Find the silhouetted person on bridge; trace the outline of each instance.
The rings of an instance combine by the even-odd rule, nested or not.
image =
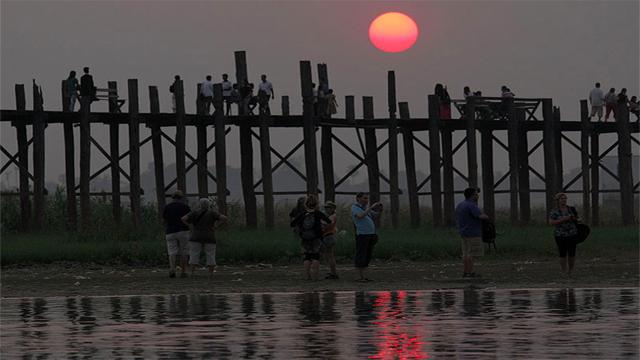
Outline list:
[[[201,84],[200,95],[202,99],[202,103],[203,111],[205,115],[210,115],[210,108],[212,104],[213,100],[214,91],[213,90],[214,84],[212,81],[212,75],[207,75],[205,81]]]
[[[231,113],[231,104],[233,103],[232,98],[233,85],[232,84],[228,79],[228,74],[224,74],[223,73],[222,78],[223,79],[221,83],[223,100],[226,106],[226,111],[225,113],[228,117]]]
[[[328,117],[337,113],[338,104],[337,101],[336,97],[333,91],[333,89],[329,89],[327,94],[326,97],[326,116]]]
[[[640,121],[640,113],[638,101],[636,96],[632,96],[630,100],[629,99],[628,108],[630,113],[634,114],[637,118],[638,121]]]
[[[258,97],[259,105],[260,105],[259,109],[259,113],[262,114],[270,115],[269,100],[275,98],[273,87],[272,83],[267,80],[267,76],[263,73],[261,76],[261,83],[259,84]]]
[[[172,112],[176,114],[177,108],[176,106],[175,89],[178,81],[180,81],[180,76],[175,74],[174,81],[171,86],[170,84],[169,91],[171,93],[172,101]]]
[[[604,98],[604,94],[601,88],[601,85],[598,81],[595,85],[595,88],[592,89],[589,94],[589,101],[591,105],[591,112],[588,119],[590,119],[596,115],[598,116],[598,121],[601,121],[603,114]]]
[[[84,75],[80,79],[80,95],[84,100],[88,100],[86,104],[90,104],[92,101],[96,101],[98,100],[96,96],[97,88],[95,87],[92,75],[89,74],[89,67],[84,67],[83,72],[84,70]]]
[[[440,119],[451,119],[451,99],[448,92],[446,87],[439,83],[435,84],[434,93],[438,100],[439,104],[439,113]]]
[[[606,112],[605,117],[605,122],[608,120],[610,113],[614,112],[613,113],[614,119],[616,115],[616,113],[617,97],[615,93],[615,88],[610,88],[609,92],[605,95],[604,101],[605,101]]]
[[[78,96],[78,86],[79,86],[75,71],[70,71],[69,77],[67,79],[65,85],[65,89],[66,95],[69,99],[67,110],[71,112],[75,112],[75,104],[77,100]]]

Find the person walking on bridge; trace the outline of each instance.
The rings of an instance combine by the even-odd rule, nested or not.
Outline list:
[[[591,105],[591,112],[589,116],[589,120],[597,114],[598,118],[598,121],[601,121],[603,114],[604,98],[604,94],[601,88],[601,85],[598,81],[595,85],[595,88],[592,89],[589,94],[589,101]]]

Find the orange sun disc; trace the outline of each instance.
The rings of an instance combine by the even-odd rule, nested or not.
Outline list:
[[[369,28],[369,36],[370,40],[375,47],[385,52],[400,52],[410,49],[415,43],[418,36],[418,27],[412,18],[402,13],[396,12],[388,12],[377,17],[371,24]]]

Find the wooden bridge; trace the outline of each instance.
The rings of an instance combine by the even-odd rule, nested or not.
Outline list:
[[[129,196],[134,225],[140,223],[141,201],[140,178],[140,148],[150,142],[153,150],[157,202],[160,211],[171,189],[181,189],[191,196],[216,196],[218,208],[225,213],[229,192],[227,188],[226,135],[236,127],[239,131],[241,162],[242,193],[247,227],[257,227],[257,196],[263,197],[265,224],[268,228],[274,225],[274,197],[279,195],[321,193],[325,200],[334,200],[336,195],[351,193],[340,188],[359,168],[367,167],[370,196],[374,202],[387,195],[393,227],[399,226],[399,195],[406,191],[409,201],[411,226],[420,226],[420,207],[425,196],[431,197],[432,225],[453,224],[454,194],[463,190],[454,188],[454,176],[458,176],[471,186],[482,184],[482,206],[491,217],[495,216],[495,194],[505,192],[510,196],[510,215],[512,223],[526,223],[531,220],[531,193],[545,193],[547,211],[554,206],[553,195],[562,191],[582,194],[583,218],[593,225],[599,225],[599,194],[606,191],[620,193],[622,222],[626,224],[635,223],[634,197],[640,186],[633,179],[631,145],[640,143],[631,133],[639,133],[638,123],[630,124],[627,106],[620,106],[616,123],[589,122],[586,100],[581,100],[581,121],[560,121],[560,112],[549,98],[536,99],[476,97],[451,102],[461,117],[454,119],[440,119],[438,99],[433,95],[428,96],[428,118],[411,118],[408,102],[397,103],[394,71],[388,71],[388,118],[373,118],[373,97],[362,97],[363,119],[355,119],[355,96],[345,97],[346,118],[317,117],[314,113],[311,62],[300,61],[301,92],[303,103],[303,115],[290,115],[288,96],[282,96],[282,115],[245,115],[242,107],[238,116],[224,116],[221,85],[214,87],[214,115],[186,114],[184,88],[181,80],[175,83],[176,113],[160,113],[158,87],[149,85],[150,112],[140,113],[138,101],[139,92],[137,79],[128,80],[127,113],[120,111],[125,101],[119,97],[116,82],[109,81],[104,97],[109,103],[109,113],[92,112],[90,103],[82,99],[80,112],[44,111],[42,93],[34,81],[33,90],[34,108],[26,111],[25,85],[15,84],[16,110],[1,110],[1,122],[10,122],[16,130],[18,148],[14,153],[1,145],[1,150],[8,159],[0,170],[0,174],[13,164],[19,168],[19,189],[22,229],[40,228],[44,225],[45,188],[45,130],[48,124],[63,124],[68,228],[74,230],[78,227],[77,197],[80,205],[80,228],[91,227],[91,202],[90,181],[104,173],[111,172],[112,189],[110,193],[115,221],[121,222],[121,196]],[[270,145],[270,133],[278,128],[297,128],[302,130],[300,141],[284,154]],[[282,166],[288,167],[306,183],[306,188],[298,191],[277,191],[272,174]],[[581,173],[571,179],[563,180],[563,142],[581,153]],[[164,174],[162,139],[175,147],[177,177],[168,181]],[[334,146],[355,159],[355,167],[341,176],[334,172]],[[499,179],[494,178],[494,144],[508,153],[509,170]],[[91,124],[106,124],[109,128],[109,146],[105,149],[91,134]],[[248,79],[245,51],[235,52],[237,84]],[[402,137],[407,183],[401,188],[398,177],[398,137]],[[599,172],[601,168],[619,182],[619,190],[600,190]],[[195,126],[197,135],[197,154],[190,154],[185,147],[185,128]],[[338,128],[353,129],[357,134],[359,148],[350,145],[333,132]],[[255,180],[253,162],[253,137],[259,142],[261,166],[259,180]],[[102,154],[109,163],[91,174],[91,150]],[[195,166],[197,170],[197,192],[186,192],[186,173]],[[129,133],[129,150],[120,154],[119,127],[127,125]],[[607,133],[617,134],[619,138],[604,151],[600,151],[599,136]],[[74,126],[79,126],[79,184],[75,172]],[[618,169],[608,169],[601,160],[617,148]],[[380,173],[378,153],[388,150],[389,176]],[[459,169],[453,161],[454,154],[466,149],[467,169]],[[425,179],[418,179],[416,168],[418,161],[428,162],[430,173]],[[299,169],[289,159],[302,148],[304,153],[305,169]],[[544,155],[544,169],[535,169],[528,160],[536,152]],[[318,63],[318,81],[329,85],[327,65]],[[545,184],[544,189],[532,189],[529,182],[532,174]],[[428,159],[416,159],[416,147],[429,151]],[[121,175],[131,184],[129,193],[121,192]],[[208,171],[209,154],[214,151],[215,174]],[[529,144],[527,135],[530,131],[541,135],[535,143]],[[453,137],[454,132],[464,132],[464,138],[454,146]],[[140,139],[140,125],[150,128],[150,135]],[[576,143],[566,135],[571,132],[580,132],[580,142]],[[494,135],[498,131],[507,131],[507,143]],[[214,126],[214,139],[207,139],[207,126]],[[172,138],[163,130],[174,126],[177,134]],[[318,157],[321,161],[323,185],[320,189]],[[127,173],[120,163],[127,157],[130,165]],[[496,190],[508,178],[509,190]],[[209,178],[215,182],[216,190],[208,189]],[[33,163],[29,168],[29,147],[32,147]],[[381,192],[381,182],[387,183],[389,191]],[[63,110],[70,100],[62,95]],[[32,127],[32,138],[27,137],[27,127]],[[377,137],[382,133],[386,135],[381,143]],[[482,181],[478,177],[479,157]],[[579,181],[582,189],[574,189]]]

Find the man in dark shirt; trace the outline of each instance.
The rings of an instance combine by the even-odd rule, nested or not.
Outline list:
[[[96,95],[96,88],[93,81],[92,75],[89,74],[89,67],[83,67],[84,75],[80,79],[80,94],[82,98],[86,97],[89,99],[89,103],[93,101],[97,100]]]
[[[176,190],[173,196],[173,201],[164,207],[163,218],[165,227],[167,247],[170,264],[170,271],[169,275],[172,279],[176,274],[176,257],[180,254],[181,266],[181,277],[186,277],[187,260],[188,252],[188,243],[190,236],[189,227],[180,219],[191,211],[188,205],[184,204],[184,196],[181,190]]]
[[[474,257],[482,256],[484,249],[482,241],[482,220],[489,220],[488,216],[481,211],[478,207],[479,189],[475,188],[467,188],[464,192],[465,200],[458,204],[455,210],[456,220],[458,231],[462,238],[463,268],[463,277],[477,277],[478,275],[473,271]]]

